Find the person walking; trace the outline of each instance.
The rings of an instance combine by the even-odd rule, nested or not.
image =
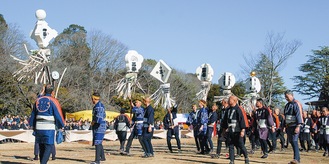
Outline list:
[[[235,156],[234,150],[234,146],[235,146],[241,149],[242,154],[244,155],[245,161],[246,164],[249,164],[249,160],[246,148],[244,142],[245,130],[248,126],[248,122],[247,117],[244,111],[241,110],[244,110],[240,108],[238,104],[238,98],[235,96],[230,96],[229,99],[229,106],[230,106],[226,112],[224,117],[222,127],[228,132],[229,154],[230,164],[234,164],[234,154]]]
[[[292,91],[288,90],[284,93],[286,101],[288,102],[285,106],[284,111],[286,128],[287,138],[289,141],[293,149],[294,154],[293,156],[293,160],[290,162],[291,164],[300,163],[300,155],[299,151],[298,142],[300,131],[300,129],[303,123],[302,114],[302,107],[300,103],[295,99]]]
[[[125,110],[123,107],[120,111],[120,115],[118,115],[115,119],[114,124],[114,128],[118,137],[120,144],[120,154],[123,154],[124,150],[124,147],[127,135],[127,130],[129,129],[130,121],[129,117],[125,114]]]
[[[263,152],[263,156],[260,158],[267,158],[268,156],[268,151],[267,142],[269,135],[269,131],[268,127],[270,127],[273,133],[275,130],[272,114],[271,116],[269,109],[264,106],[263,101],[262,99],[257,99],[256,104],[257,109],[254,116],[254,124],[252,125],[254,130],[252,131],[258,132],[260,140],[262,152]]]

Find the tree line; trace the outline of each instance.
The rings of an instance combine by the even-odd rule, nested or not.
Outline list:
[[[125,64],[124,57],[130,48],[123,43],[109,35],[97,30],[87,31],[82,25],[71,24],[58,35],[49,46],[51,50],[51,58],[48,64],[51,70],[55,70],[61,73],[66,67],[67,69],[58,92],[58,98],[61,103],[64,112],[74,112],[93,108],[89,98],[94,90],[101,93],[103,103],[107,106],[108,110],[117,111],[122,108],[130,109],[128,100],[117,97],[115,89],[120,79],[125,78]],[[0,115],[10,114],[29,115],[42,85],[35,85],[33,78],[26,79],[19,81],[13,77],[13,73],[22,66],[9,55],[24,59],[28,58],[22,44],[31,47],[17,26],[13,24],[8,24],[0,13],[0,55],[1,59],[0,64]],[[245,61],[244,65],[241,65],[242,74],[247,77],[251,71],[257,72],[257,76],[260,80],[262,85],[260,96],[266,99],[269,105],[276,106],[282,106],[284,103],[283,92],[287,89],[280,74],[284,67],[285,62],[292,56],[301,44],[301,42],[296,40],[288,42],[284,41],[284,34],[268,34],[268,43],[266,43],[265,49],[258,54],[244,56]],[[296,84],[294,88],[298,93],[308,95],[313,98],[322,93],[323,97],[328,97],[328,47],[322,47],[322,50],[313,50],[314,55],[309,55],[310,60],[300,67],[300,71],[308,73],[304,76],[298,76],[294,77]],[[200,82],[194,73],[186,73],[174,68],[168,82],[171,84],[171,96],[174,97],[179,107],[180,112],[185,113],[189,112],[192,104],[196,103],[195,95],[201,88]],[[145,59],[138,74],[138,81],[143,89],[135,88],[133,98],[150,95],[156,91],[161,84],[149,74],[157,62],[153,59]],[[246,94],[243,80],[238,80],[232,91],[237,96],[242,97]],[[219,84],[212,84],[207,100],[209,104],[213,103],[214,96],[221,94]],[[159,106],[156,111],[156,118],[161,121],[166,111]]]

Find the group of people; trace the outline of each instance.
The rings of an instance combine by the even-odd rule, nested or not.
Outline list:
[[[263,154],[260,158],[267,158],[269,152],[274,152],[276,149],[276,139],[280,138],[281,150],[289,145],[284,145],[285,141],[283,134],[287,133],[287,141],[291,144],[294,153],[292,163],[300,163],[300,151],[308,151],[311,147],[311,135],[316,144],[316,149],[323,148],[325,151],[323,155],[328,155],[329,141],[329,112],[327,107],[323,107],[320,112],[315,110],[310,117],[307,112],[302,110],[301,103],[294,99],[292,91],[286,91],[285,96],[287,103],[284,109],[284,113],[280,115],[280,110],[275,108],[273,111],[265,105],[262,99],[257,99],[255,106],[252,112],[248,113],[238,104],[238,98],[233,95],[221,100],[221,105],[222,109],[218,110],[217,104],[212,104],[211,109],[208,109],[206,101],[199,100],[198,106],[192,105],[193,110],[189,115],[186,124],[192,127],[197,151],[198,154],[211,154],[211,158],[220,158],[223,142],[229,150],[229,159],[231,164],[235,161],[235,147],[238,155],[243,155],[245,159],[245,163],[249,163],[248,152],[253,153],[256,145],[260,145]],[[120,142],[120,153],[123,155],[130,155],[130,149],[134,138],[138,138],[144,153],[141,157],[145,158],[154,157],[153,147],[151,141],[154,130],[154,110],[151,105],[151,98],[145,98],[141,100],[137,99],[131,103],[133,115],[131,119],[125,113],[126,109],[121,109],[119,117],[115,117],[114,126]],[[47,84],[44,89],[44,94],[37,99],[30,117],[29,126],[33,129],[39,149],[40,163],[47,163],[51,153],[54,148],[54,139],[56,129],[63,129],[65,121],[59,103],[53,96],[53,87]],[[99,93],[93,93],[91,100],[94,105],[91,126],[93,134],[93,146],[95,146],[95,160],[91,163],[99,163],[106,160],[102,143],[107,128],[105,119],[106,115],[104,106],[101,102]],[[171,141],[173,135],[177,142],[177,152],[182,153],[179,135],[179,126],[176,120],[177,116],[177,104],[170,108],[168,108],[163,120],[164,127],[167,131],[167,143],[170,154],[173,152]],[[212,138],[214,130],[218,135],[217,148],[215,153]],[[247,152],[245,145],[246,135],[250,140],[252,150]],[[130,128],[131,132],[126,145],[127,132]],[[298,141],[300,141],[301,149],[299,148]],[[306,149],[305,142],[308,144]]]
[[[114,127],[116,131],[118,138],[120,142],[120,154],[125,155],[130,155],[130,149],[134,138],[138,138],[139,142],[141,145],[144,152],[142,156],[144,158],[154,157],[154,152],[153,147],[151,141],[153,137],[154,129],[154,110],[151,104],[151,99],[148,97],[142,100],[136,99],[133,103],[131,100],[132,114],[133,114],[131,120],[125,113],[126,109],[121,109],[120,115],[115,118]],[[125,144],[127,135],[127,131],[129,128],[131,132],[126,145]],[[142,106],[144,103],[144,107]]]
[[[254,108],[249,114],[238,104],[238,99],[235,95],[221,99],[221,106],[223,108],[216,113],[217,107],[214,103],[211,110],[207,109],[204,100],[199,100],[199,111],[195,105],[192,106],[193,111],[188,116],[187,124],[192,126],[194,134],[196,147],[199,154],[210,154],[213,150],[213,145],[211,138],[213,131],[213,125],[216,123],[218,137],[217,144],[217,149],[215,153],[211,154],[211,158],[220,158],[222,146],[223,142],[229,150],[229,157],[230,163],[234,163],[234,159],[238,156],[244,155],[245,163],[249,163],[248,153],[253,154],[257,146],[261,146],[262,154],[261,158],[267,158],[270,152],[275,153],[277,145],[277,139],[280,139],[281,147],[282,152],[287,147],[289,142],[293,149],[293,160],[289,163],[300,163],[300,151],[309,151],[311,148],[311,135],[316,145],[315,149],[318,150],[320,147],[324,149],[324,156],[328,155],[329,133],[329,113],[327,107],[322,107],[321,111],[314,110],[311,117],[306,111],[303,111],[301,103],[294,98],[293,92],[288,90],[284,94],[287,101],[283,114],[280,114],[280,108],[274,108],[273,112],[264,102],[262,98],[257,99]],[[249,137],[251,145],[251,151],[247,152],[245,145],[246,137]],[[287,134],[287,144],[285,142],[284,132]],[[299,139],[301,148],[299,148],[298,141]],[[308,146],[306,150],[305,141]],[[235,156],[235,147],[237,152]]]
[[[18,115],[14,116],[10,115],[6,115],[1,119],[0,126],[0,130],[18,130],[22,129],[27,130],[30,128],[28,122],[28,117],[26,116],[22,117]]]

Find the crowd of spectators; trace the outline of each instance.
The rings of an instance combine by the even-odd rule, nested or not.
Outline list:
[[[1,118],[0,129],[1,130],[17,130],[21,129],[26,130],[30,129],[28,121],[30,119],[26,116],[22,117],[23,116],[13,115],[6,115]]]
[[[12,115],[9,114],[4,116],[1,119],[0,126],[0,130],[32,130],[32,129],[29,125],[29,116],[26,116]],[[65,130],[91,130],[91,121],[88,119],[84,120],[81,118],[78,120],[73,119],[75,118],[71,118],[66,120],[66,123],[64,129],[64,133],[65,135]],[[162,121],[156,121],[154,126],[156,130],[162,130],[164,129]],[[109,123],[107,120],[107,129],[110,130],[114,130],[114,121],[110,121]],[[19,142],[19,141],[12,139],[7,139],[0,141],[0,145],[1,143],[12,142]]]
[[[0,126],[0,130],[30,130],[31,128],[29,125],[29,117],[27,116],[12,115],[8,114],[10,115],[6,115],[1,118]],[[78,120],[73,119],[75,118],[71,118],[66,120],[66,124],[65,125],[64,130],[91,130],[91,121],[88,119],[84,120],[81,118]],[[155,126],[154,124],[155,129],[159,130],[163,129],[163,122],[161,121],[156,121]],[[114,121],[110,121],[109,123],[107,120],[107,129],[112,130],[114,130]]]
[[[6,115],[1,118],[0,126],[0,130],[30,130],[31,128],[29,125],[29,117],[27,116],[10,115]],[[64,130],[91,130],[91,122],[89,119],[85,120],[84,121],[81,117],[79,120],[75,120],[74,118],[71,118],[66,120],[66,124],[65,125]],[[112,130],[114,130],[114,125],[113,127],[114,121],[110,121],[112,122],[107,122],[107,129]]]

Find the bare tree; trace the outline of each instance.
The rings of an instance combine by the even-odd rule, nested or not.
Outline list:
[[[0,82],[0,107],[8,113],[19,114],[25,114],[30,108],[30,111],[32,106],[33,100],[33,96],[29,93],[32,89],[32,85],[28,83],[23,85],[16,80],[13,76],[13,72],[17,70],[20,65],[11,58],[10,55],[18,57],[22,57],[27,55],[22,44],[26,43],[24,35],[21,32],[16,25],[12,24],[7,25],[7,24],[0,23],[0,58],[1,56],[0,65],[0,75],[1,73]]]
[[[262,72],[257,70],[263,69],[268,71],[263,71],[264,73],[266,72],[268,79],[261,79],[261,81],[265,81],[268,88],[268,92],[263,94],[268,100],[268,104],[271,105],[273,93],[274,81],[275,78],[285,65],[286,61],[290,58],[301,45],[301,42],[297,40],[287,41],[284,40],[284,33],[280,33],[276,34],[272,33],[268,33],[264,50],[259,53],[256,57],[248,57],[244,56],[245,61],[248,67],[244,67],[244,71],[249,74],[251,71],[256,70],[256,72]],[[268,64],[263,67],[268,67],[266,68],[259,67],[265,58]]]

